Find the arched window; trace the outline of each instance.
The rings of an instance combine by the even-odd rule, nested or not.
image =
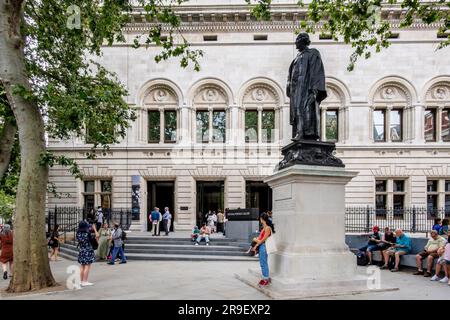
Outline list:
[[[428,89],[425,94],[424,128],[424,136],[425,142],[450,142],[450,78],[445,79],[438,79],[434,81]]]
[[[194,132],[195,142],[200,143],[225,143],[227,139],[228,117],[226,110],[228,109],[229,101],[226,91],[216,84],[209,84],[207,83],[202,85],[195,91],[192,103],[195,111],[194,128]]]
[[[401,79],[399,80],[391,78],[381,80],[374,88],[376,89],[370,94],[371,110],[371,137],[374,142],[402,142],[412,138],[412,95],[409,83]]]
[[[275,88],[267,83],[257,82],[253,82],[253,84],[249,85],[244,92],[241,103],[243,110],[244,138],[246,143],[273,143],[279,140],[279,111],[280,101],[279,94]]]
[[[345,128],[345,114],[346,110],[345,107],[347,98],[345,92],[347,91],[342,83],[335,79],[327,78],[326,91],[327,89],[327,97],[321,104],[321,140],[332,142],[343,142],[345,139],[346,126]]]
[[[170,87],[161,84],[150,87],[145,96],[143,102],[143,106],[147,111],[148,127],[148,143],[173,143],[177,142],[178,120],[178,108],[179,102],[176,94]]]

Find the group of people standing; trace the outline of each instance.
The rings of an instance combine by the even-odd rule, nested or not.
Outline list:
[[[225,227],[224,229],[226,219],[225,214],[219,209],[217,213],[217,215],[215,211],[210,210],[203,216],[202,225],[205,224],[210,228],[212,234],[213,233],[222,232],[225,236]]]
[[[107,265],[114,265],[117,257],[120,256],[121,264],[127,263],[124,251],[124,241],[126,238],[126,233],[121,229],[119,224],[115,222],[113,229],[110,229],[108,224],[105,222],[97,232],[97,224],[82,220],[84,221],[80,221],[76,235],[79,250],[78,261],[80,265],[80,277],[82,287],[90,286],[94,285],[88,279],[92,264],[97,260],[108,260]]]
[[[168,207],[164,207],[164,214],[160,214],[160,210],[158,207],[154,207],[154,208],[149,217],[149,221],[152,226],[152,228],[151,232],[153,232],[153,236],[160,236],[161,222],[165,233],[165,237],[169,235],[172,222],[172,215]]]

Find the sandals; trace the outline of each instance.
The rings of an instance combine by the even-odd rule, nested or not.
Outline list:
[[[392,272],[397,272],[400,270],[397,268],[395,268],[390,271]]]

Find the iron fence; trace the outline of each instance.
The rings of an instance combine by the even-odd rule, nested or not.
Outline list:
[[[92,222],[93,218],[91,210],[88,210],[84,208],[74,207],[55,207],[48,210],[46,220],[48,232],[51,232],[58,224],[60,233],[64,240],[65,241],[75,239],[76,232],[80,221],[85,220]],[[104,222],[107,222],[110,226],[117,221],[123,230],[129,230],[132,220],[132,209],[108,209],[104,211]]]
[[[385,227],[389,227],[392,229],[400,228],[405,231],[411,233],[426,233],[430,231],[434,224],[434,220],[438,218],[442,219],[446,218],[450,218],[450,211],[442,208],[432,208],[420,207],[400,208],[378,209],[370,206],[362,206],[358,207],[346,207],[345,220],[346,232],[370,232],[373,226],[377,225],[381,229]]]

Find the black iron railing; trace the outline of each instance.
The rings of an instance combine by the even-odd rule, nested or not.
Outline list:
[[[56,206],[48,210],[46,220],[49,233],[54,229],[56,225],[59,225],[59,231],[65,242],[69,238],[75,239],[76,232],[80,221],[85,220],[92,222],[93,216],[91,211],[83,208],[75,207],[60,207]],[[123,230],[129,230],[132,220],[132,209],[104,209],[104,222],[108,222],[111,228],[113,223],[119,223]]]
[[[377,209],[369,206],[360,206],[356,207],[346,207],[345,220],[346,232],[370,232],[373,226],[377,225],[381,229],[385,227],[389,227],[393,229],[400,228],[409,233],[427,233],[433,228],[435,218],[450,218],[450,211],[440,208],[434,208],[432,209],[423,207]]]

